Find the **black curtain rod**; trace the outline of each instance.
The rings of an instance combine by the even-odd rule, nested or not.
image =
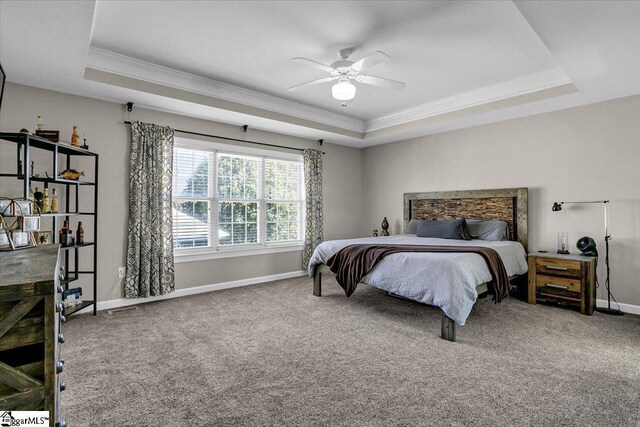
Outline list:
[[[279,148],[298,151],[303,152],[304,149],[272,144],[246,140],[221,136],[196,132],[174,129],[174,131],[186,134],[214,138],[231,141],[246,143],[264,146]],[[130,125],[132,123],[129,121],[124,121],[124,124]],[[326,154],[323,151],[322,154]]]

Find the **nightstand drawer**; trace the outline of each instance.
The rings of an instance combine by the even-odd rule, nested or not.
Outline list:
[[[549,258],[536,258],[536,270],[538,274],[543,274],[557,276],[568,276],[581,277],[581,262],[572,260]]]
[[[551,292],[556,291],[564,291],[580,293],[581,289],[581,283],[580,279],[575,279],[563,277],[554,277],[542,275],[536,275],[536,285],[539,291]]]

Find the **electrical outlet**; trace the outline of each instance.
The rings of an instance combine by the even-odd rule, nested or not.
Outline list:
[[[126,268],[124,267],[119,267],[118,270],[118,278],[122,279],[123,278],[125,277],[126,273]]]

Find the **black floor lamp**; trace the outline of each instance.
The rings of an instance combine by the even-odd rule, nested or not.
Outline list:
[[[571,202],[554,202],[552,209],[555,212],[562,210],[563,204],[603,204],[604,208],[604,218],[605,240],[605,254],[606,276],[605,286],[607,291],[607,298],[608,304],[606,308],[596,308],[596,311],[612,315],[623,315],[624,313],[618,309],[611,309],[611,301],[612,295],[610,289],[610,275],[609,252],[609,242],[611,239],[608,228],[609,214],[608,210],[609,200],[603,200],[601,201]]]

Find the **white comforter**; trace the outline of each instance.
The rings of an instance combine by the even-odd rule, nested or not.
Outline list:
[[[482,257],[474,253],[412,253],[408,252],[389,255],[379,262],[373,270],[361,280],[365,284],[415,300],[440,307],[446,315],[460,325],[464,324],[478,296],[476,286],[491,281],[490,270]],[[493,248],[500,255],[509,276],[524,274],[528,269],[525,249],[519,242],[507,241],[496,242],[479,240],[468,241],[417,237],[413,235],[395,235],[391,236],[327,241],[322,243],[316,248],[309,265],[308,272],[311,277],[317,264],[326,264],[327,260],[344,247],[355,244],[425,245],[480,246]]]

